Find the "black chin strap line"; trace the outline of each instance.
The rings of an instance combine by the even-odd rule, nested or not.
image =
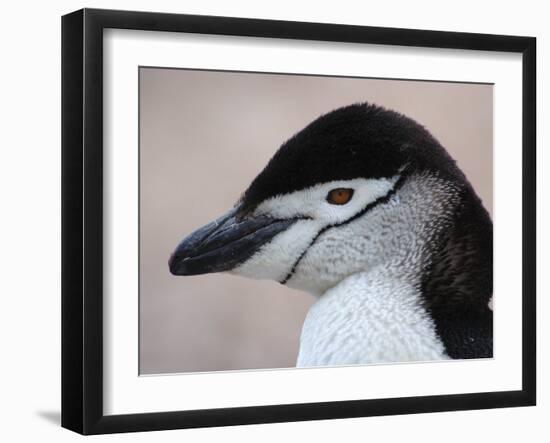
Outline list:
[[[408,175],[403,169],[402,172],[392,189],[385,195],[368,204],[360,211],[351,217],[341,222],[328,225],[321,229],[311,241],[304,251],[300,255],[293,265],[291,269],[284,279],[279,283],[285,285],[296,271],[297,267],[310,248],[314,245],[321,235],[330,229],[345,225],[361,217],[378,205],[387,203],[403,184]]]

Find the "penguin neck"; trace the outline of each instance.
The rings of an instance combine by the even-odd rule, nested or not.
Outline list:
[[[349,276],[327,291],[314,303],[307,315],[302,331],[300,349],[297,365],[303,367],[415,361],[438,360],[447,358],[443,344],[437,335],[433,321],[423,305],[418,283],[413,274],[399,273],[399,263],[389,262],[367,272],[362,272]]]
[[[489,305],[493,294],[493,231],[491,218],[469,185],[464,190],[454,217],[456,222],[448,229],[444,231],[438,242],[438,247],[432,253],[430,264],[422,275],[421,288],[426,307],[434,321],[437,333],[445,345],[447,354],[452,358],[491,358],[493,354],[493,312]]]
[[[454,213],[447,221],[441,224],[444,228],[426,237],[426,230],[411,225],[408,248],[400,248],[402,255],[393,254],[373,267],[367,266],[342,280],[325,291],[311,308],[303,326],[298,366],[316,366],[415,361],[452,358],[492,358],[492,310],[487,306],[492,295],[492,224],[489,215],[467,184],[459,193]]]

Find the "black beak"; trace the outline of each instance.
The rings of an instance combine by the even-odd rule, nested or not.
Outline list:
[[[294,223],[296,219],[283,220],[266,217],[245,217],[241,219],[236,218],[237,208],[234,208],[223,216],[197,230],[184,239],[178,246],[170,258],[169,263],[170,272],[175,275],[195,275],[227,271],[232,269],[244,262],[259,250],[261,246],[269,241],[279,233],[285,230]]]

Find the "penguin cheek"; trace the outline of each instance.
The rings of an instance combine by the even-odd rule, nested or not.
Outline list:
[[[342,226],[329,229],[310,246],[297,267],[293,276],[286,285],[297,289],[301,289],[314,294],[321,294],[349,275],[367,270],[376,262],[379,250],[374,251],[370,228],[373,222],[370,217],[366,216]]]
[[[247,260],[231,270],[230,273],[250,278],[274,280],[280,282],[284,280],[300,257],[308,248],[319,231],[323,226],[322,222],[310,219],[298,220],[286,230],[280,233],[269,242],[265,244],[253,255]]]

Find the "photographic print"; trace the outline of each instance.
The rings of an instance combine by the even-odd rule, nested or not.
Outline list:
[[[536,38],[528,37],[148,12],[82,9],[62,18],[62,426],[83,434],[96,434],[527,406],[536,405]]]
[[[469,83],[139,67],[139,179],[140,183],[139,366],[141,375],[196,372],[379,364],[493,358],[493,84]]]

